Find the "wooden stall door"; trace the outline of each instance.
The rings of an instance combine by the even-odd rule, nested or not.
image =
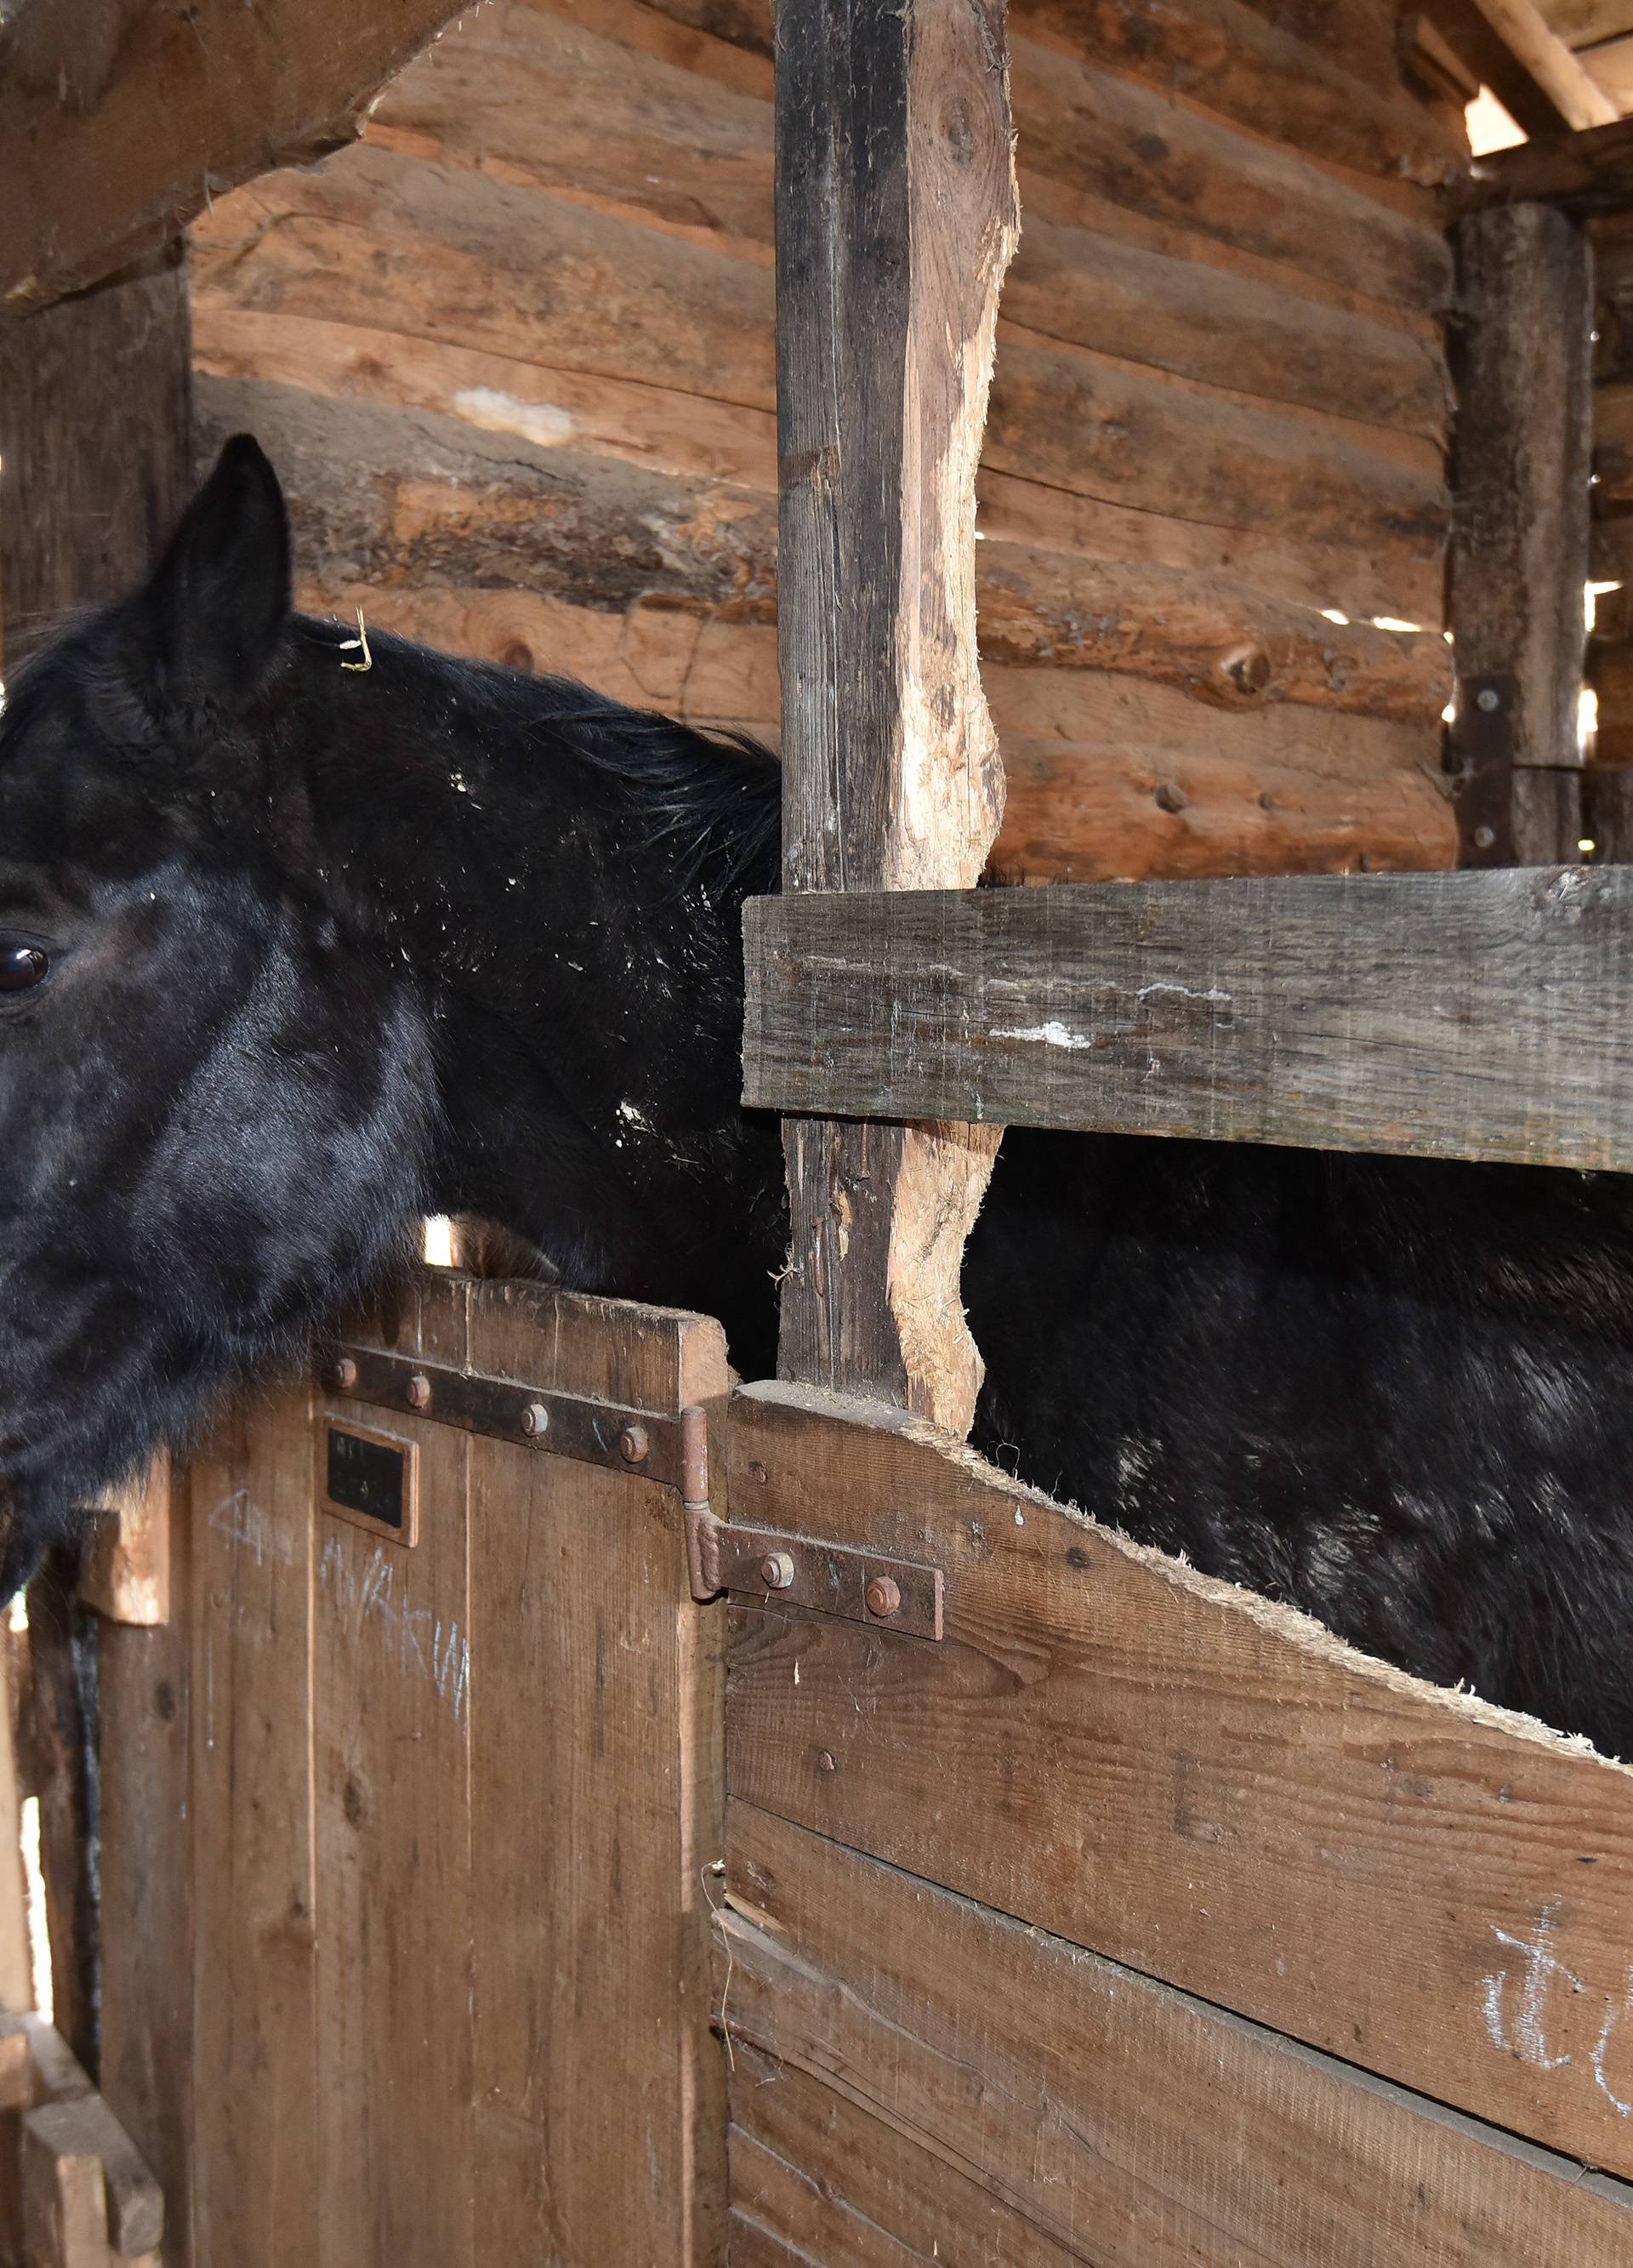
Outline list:
[[[1305,1618],[1139,1547],[1021,1485],[905,1413],[787,1383],[741,1388],[727,1418],[729,1516],[755,1531],[732,1601],[726,1727],[727,1824],[716,1990],[732,2052],[730,2268],[933,2262],[979,2268],[1620,2268],[1633,2243],[1633,1773],[1520,1717],[1419,1683],[1356,1653]],[[932,1572],[942,1577],[944,1636],[896,1629]],[[794,1563],[785,1601],[754,1578],[761,1554],[782,1548]],[[859,1571],[853,1587],[805,1579],[836,1564]]]
[[[195,2268],[689,2268],[712,2257],[724,2172],[720,2050],[707,2030],[705,1870],[719,1855],[719,1623],[688,1597],[680,1496],[616,1458],[611,1467],[454,1423],[450,1372],[574,1398],[614,1445],[630,1410],[659,1429],[727,1383],[721,1332],[697,1319],[562,1296],[534,1286],[430,1276],[394,1319],[348,1339],[393,1354],[404,1387],[419,1365],[438,1383],[428,1410],[380,1405],[378,1381],[332,1395],[300,1386],[236,1409],[190,1471],[189,1571],[179,1591],[169,1676],[150,1694],[128,1683],[103,1721],[109,1821],[129,1822],[153,1795],[153,1720],[185,1727],[171,1766],[186,1782],[168,1884],[115,1852],[106,1906],[107,2092],[185,2196],[166,2260]],[[400,1533],[326,1506],[329,1425],[417,1466],[417,1528]]]

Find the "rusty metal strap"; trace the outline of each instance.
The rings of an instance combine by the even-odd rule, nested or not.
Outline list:
[[[695,1597],[707,1601],[726,1593],[801,1607],[937,1641],[943,1639],[945,1586],[942,1570],[927,1565],[761,1528],[719,1521],[704,1504],[688,1502],[686,1515],[691,1587]]]
[[[464,1371],[360,1346],[344,1345],[330,1349],[319,1366],[320,1381],[327,1393],[555,1454],[657,1481],[679,1490],[688,1504],[707,1502],[709,1480],[706,1413],[699,1407],[669,1414],[655,1413]]]

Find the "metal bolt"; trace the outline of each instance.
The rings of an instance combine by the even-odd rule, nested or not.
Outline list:
[[[1495,830],[1490,826],[1482,825],[1475,828],[1473,839],[1476,847],[1482,850],[1488,850],[1492,847],[1496,840]]]
[[[886,1618],[896,1614],[901,1605],[901,1593],[898,1584],[892,1579],[881,1576],[873,1579],[866,1585],[865,1600],[869,1613],[879,1618]]]
[[[638,1464],[645,1460],[649,1453],[649,1438],[645,1428],[638,1425],[631,1425],[622,1429],[619,1438],[619,1452],[623,1460],[631,1464]]]
[[[1481,711],[1489,714],[1495,712],[1500,706],[1500,696],[1493,688],[1484,688],[1476,695],[1476,705]]]
[[[541,1437],[547,1432],[549,1424],[549,1415],[547,1406],[538,1403],[532,1403],[524,1409],[520,1421],[523,1433],[530,1438]]]
[[[340,1358],[330,1365],[327,1374],[327,1382],[332,1390],[342,1393],[349,1392],[357,1384],[358,1373],[356,1361],[349,1358]]]
[[[784,1550],[766,1555],[760,1564],[760,1575],[769,1589],[778,1590],[791,1587],[795,1580],[796,1570],[792,1556]]]
[[[421,1373],[411,1375],[407,1383],[406,1397],[410,1407],[422,1410],[430,1406],[432,1390],[430,1380]]]

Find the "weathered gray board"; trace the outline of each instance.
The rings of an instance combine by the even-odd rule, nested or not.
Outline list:
[[[960,892],[811,893],[751,902],[746,909],[745,1101],[756,1107],[864,1118],[995,1122],[1633,1170],[1633,871],[1569,868],[1388,875],[1284,877]]]

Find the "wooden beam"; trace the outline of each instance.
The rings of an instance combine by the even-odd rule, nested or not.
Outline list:
[[[69,609],[107,602],[142,575],[180,512],[191,486],[188,292],[185,267],[163,258],[65,304],[28,318],[0,319],[0,652],[12,664]]]
[[[1545,206],[1526,203],[1471,215],[1458,225],[1457,247],[1464,318],[1454,368],[1459,392],[1449,600],[1460,687],[1452,741],[1464,865],[1538,864],[1572,855],[1579,828],[1579,795],[1570,775],[1582,764],[1578,718],[1584,669],[1593,438],[1591,344],[1593,296],[1590,254],[1579,225]],[[1531,770],[1554,777],[1527,782]]]
[[[1633,873],[1608,868],[1056,886],[1047,890],[808,895],[752,902],[746,910],[746,1101],[755,1107],[890,1120],[944,1118],[1633,1170]]]
[[[1455,204],[1465,212],[1496,204],[1546,201],[1581,218],[1633,210],[1633,118],[1618,118],[1613,122],[1585,129],[1543,136],[1475,159],[1467,180],[1453,191]]]
[[[975,486],[991,367],[999,287],[1016,236],[1017,215],[1002,8],[994,1],[781,0],[777,25],[777,302],[785,887],[790,892],[975,882],[1002,819],[1002,770],[975,651]],[[864,1129],[817,1122],[786,1131],[793,1241],[783,1290],[780,1366],[785,1374],[894,1398],[961,1433],[972,1418],[980,1369],[958,1296],[962,1250],[997,1150],[989,1130],[923,1126]]]
[[[1545,17],[1531,0],[1475,0],[1475,5],[1511,54],[1547,96],[1570,127],[1580,129],[1607,124],[1617,116],[1615,105],[1588,75],[1567,45],[1554,34]]]
[[[250,9],[235,0],[170,0],[133,10],[113,0],[29,0],[0,27],[0,210],[7,218],[0,249],[0,301],[14,313],[38,307],[102,280],[134,260],[171,243],[210,196],[283,163],[307,161],[355,137],[379,87],[458,11],[442,0],[266,0]]]

